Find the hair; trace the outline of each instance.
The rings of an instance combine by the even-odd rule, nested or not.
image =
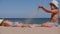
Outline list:
[[[49,4],[52,5],[56,8],[54,9],[58,9],[60,8],[56,7],[56,5],[52,3]]]
[[[0,25],[1,27],[2,25],[4,21],[5,20],[3,20]]]
[[[3,22],[1,22],[0,26],[2,26]]]

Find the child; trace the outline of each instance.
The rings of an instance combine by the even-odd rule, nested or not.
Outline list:
[[[43,6],[39,6],[39,8],[43,9],[45,12],[50,13],[51,13],[51,18],[49,22],[41,24],[43,25],[41,26],[48,27],[57,26],[58,25],[58,21],[59,13],[58,6],[58,2],[55,0],[54,0],[50,3],[51,9],[50,10],[46,8]]]

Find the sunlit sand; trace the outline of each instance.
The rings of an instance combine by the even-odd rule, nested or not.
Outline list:
[[[60,26],[53,28],[42,27],[38,27],[28,28],[16,27],[6,27],[0,26],[0,34],[60,34]]]

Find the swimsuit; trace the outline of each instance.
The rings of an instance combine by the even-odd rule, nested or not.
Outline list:
[[[58,24],[59,23],[54,22],[51,23],[52,26],[56,26],[57,28]]]

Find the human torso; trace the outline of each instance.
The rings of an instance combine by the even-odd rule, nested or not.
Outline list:
[[[55,22],[58,23],[59,11],[56,12],[58,13],[52,13],[51,18],[51,22]]]

